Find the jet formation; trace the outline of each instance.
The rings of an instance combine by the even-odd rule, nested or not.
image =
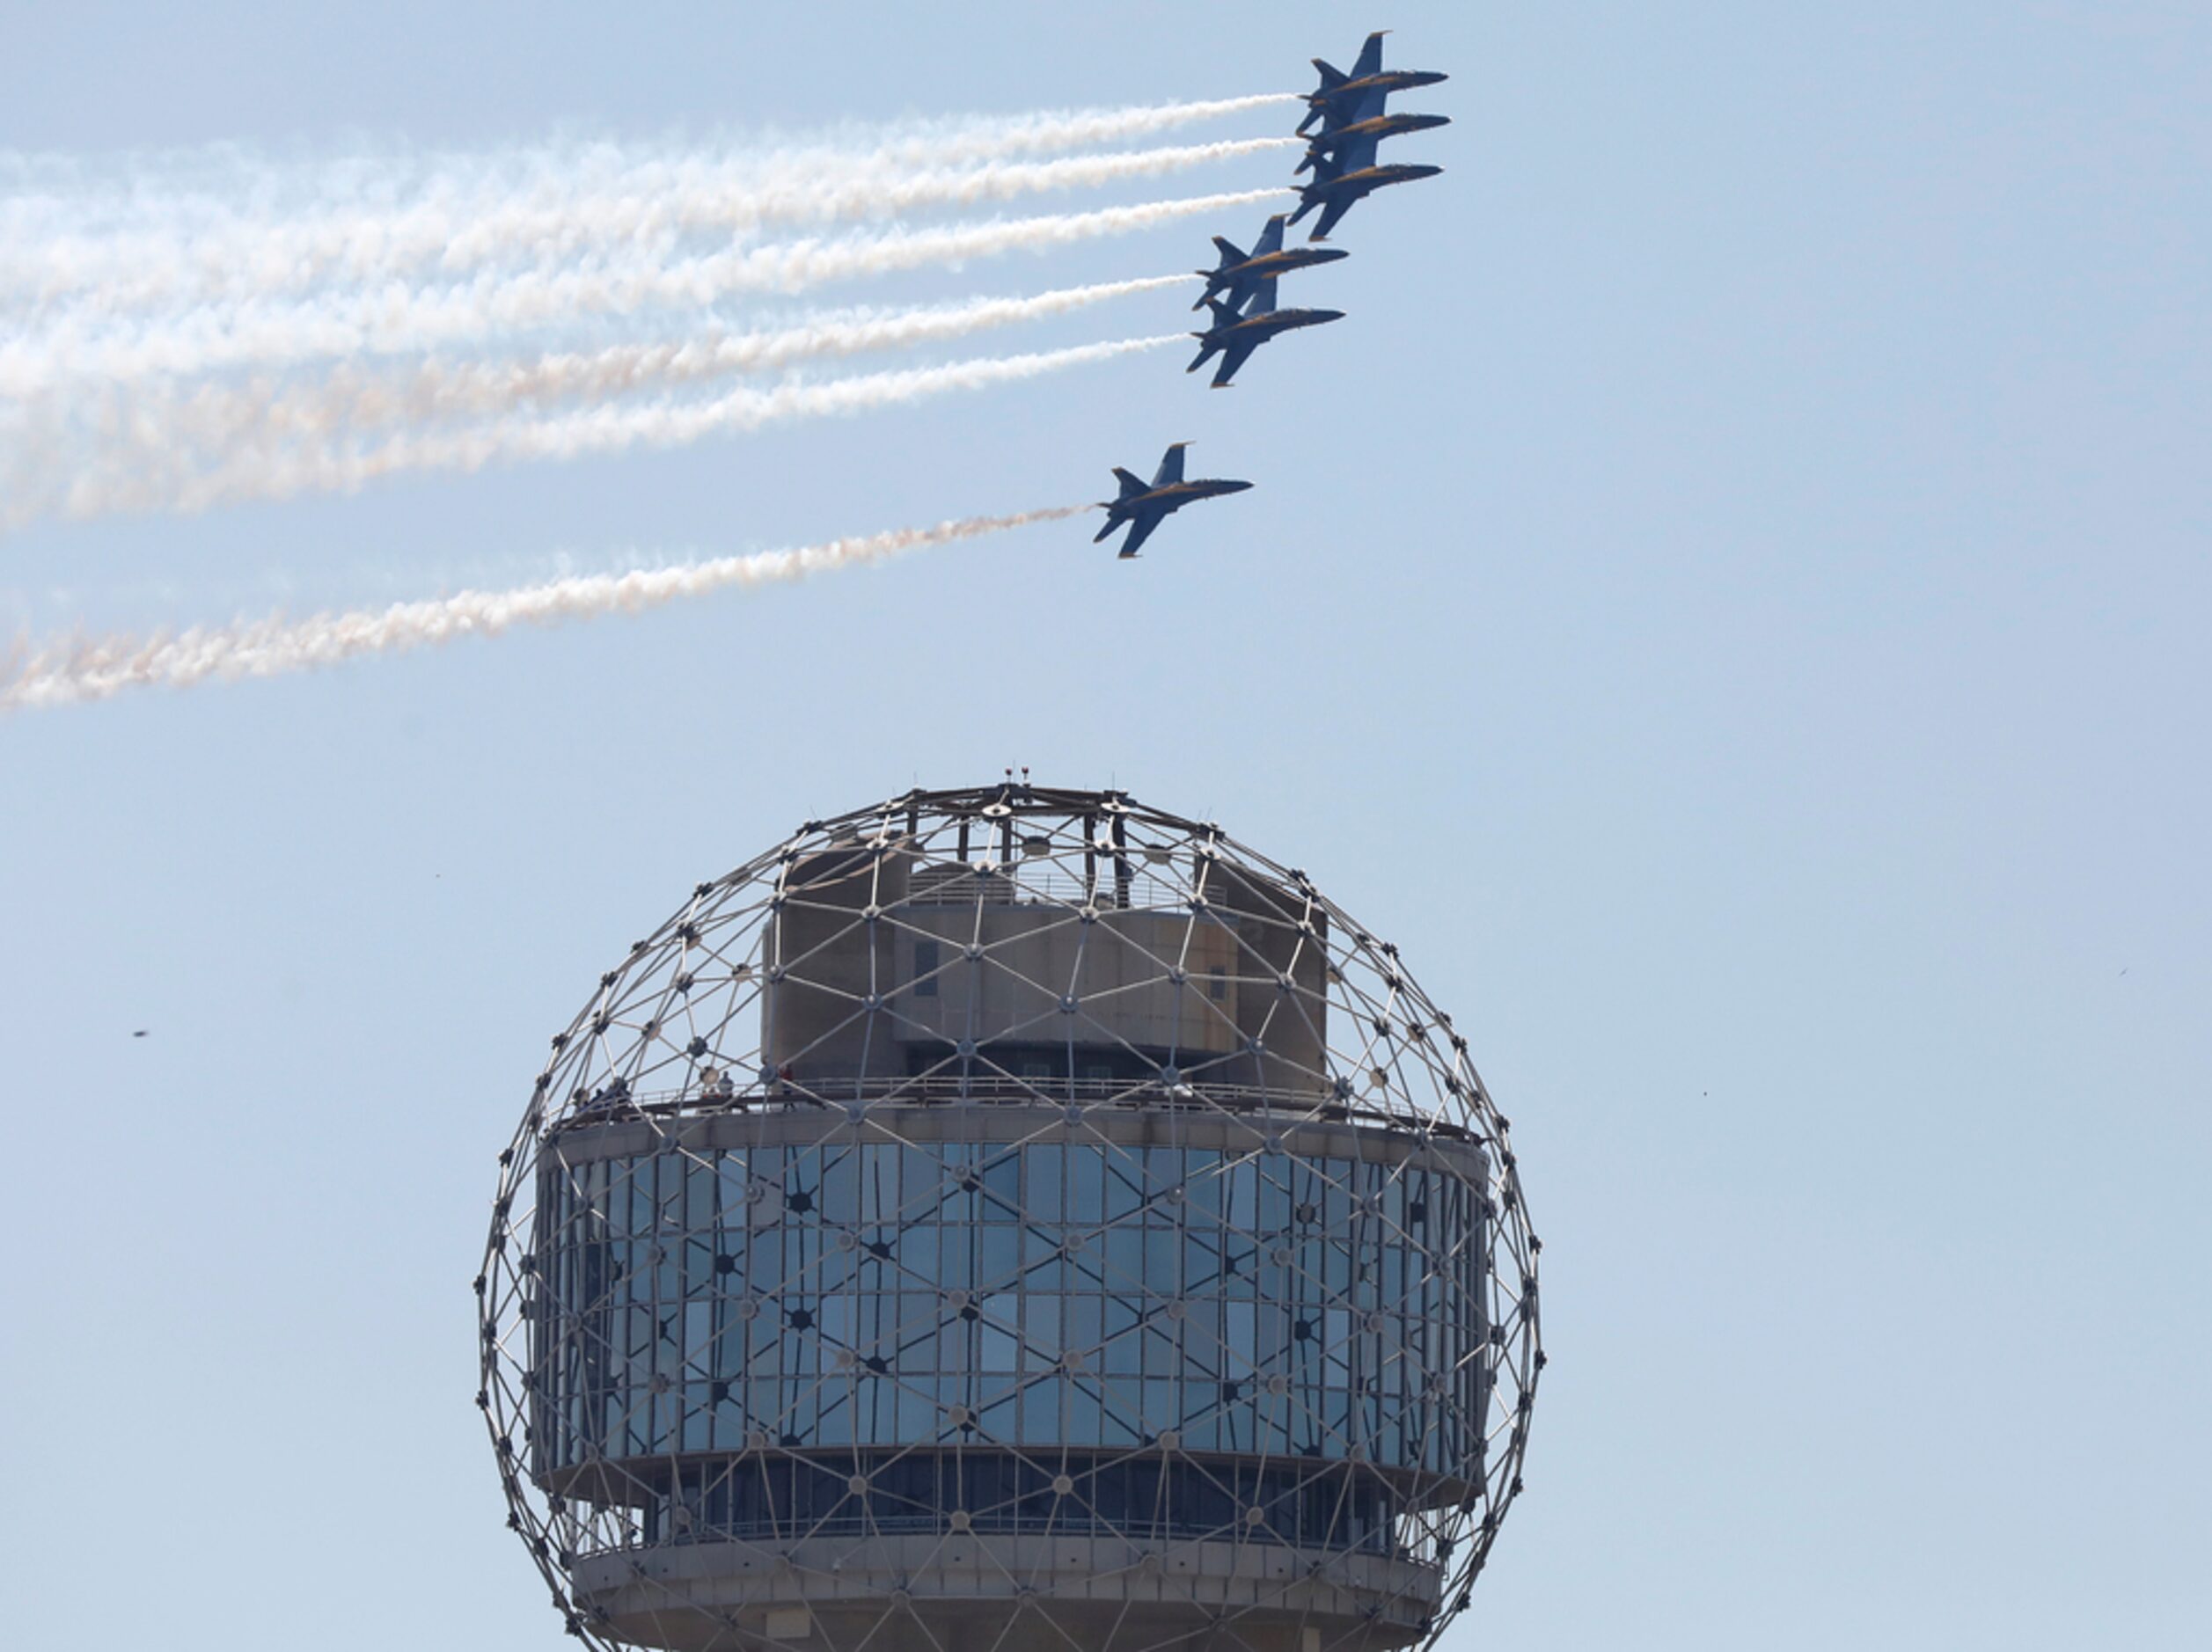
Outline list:
[[[1301,135],[1318,118],[1322,129],[1309,138],[1307,153],[1297,171],[1312,171],[1312,180],[1301,186],[1301,201],[1289,221],[1295,223],[1318,207],[1321,214],[1309,239],[1323,241],[1353,204],[1380,188],[1438,175],[1443,169],[1431,164],[1378,164],[1378,147],[1385,137],[1448,125],[1448,116],[1388,113],[1384,106],[1390,92],[1436,84],[1448,77],[1439,71],[1382,70],[1381,61],[1384,31],[1369,34],[1348,77],[1322,59],[1313,59],[1321,85],[1306,98],[1309,108],[1296,130]]]
[[[1293,179],[1300,200],[1294,212],[1271,216],[1249,253],[1220,235],[1212,238],[1220,259],[1212,268],[1196,271],[1206,285],[1192,308],[1210,311],[1210,325],[1192,333],[1201,347],[1185,371],[1195,372],[1218,356],[1212,388],[1231,388],[1235,376],[1258,347],[1285,333],[1342,319],[1342,310],[1278,307],[1276,289],[1282,275],[1348,257],[1342,250],[1318,247],[1354,205],[1381,188],[1438,175],[1439,165],[1381,163],[1378,150],[1383,139],[1449,125],[1445,115],[1388,112],[1390,93],[1435,84],[1449,77],[1439,70],[1383,69],[1381,30],[1367,36],[1348,75],[1319,57],[1312,61],[1320,79],[1294,131],[1308,142]],[[1132,525],[1118,555],[1130,559],[1166,515],[1197,499],[1245,490],[1249,481],[1183,480],[1183,442],[1170,446],[1151,485],[1117,467],[1120,497],[1102,504],[1109,516],[1095,544],[1126,523]],[[1285,227],[1319,212],[1306,247],[1285,247]]]

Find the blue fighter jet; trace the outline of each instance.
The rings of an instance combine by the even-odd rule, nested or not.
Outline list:
[[[1216,269],[1193,272],[1205,278],[1205,290],[1191,308],[1198,311],[1226,289],[1223,303],[1236,311],[1256,294],[1260,281],[1294,269],[1343,259],[1350,255],[1342,250],[1307,247],[1283,250],[1285,216],[1271,216],[1262,235],[1249,255],[1221,236],[1212,238],[1222,258]]]
[[[1349,76],[1320,59],[1311,60],[1321,78],[1316,91],[1307,95],[1307,111],[1295,129],[1302,135],[1316,119],[1325,119],[1333,112],[1341,121],[1352,118],[1348,112],[1368,93],[1384,94],[1440,83],[1449,77],[1439,71],[1384,71],[1381,68],[1382,41],[1387,30],[1368,35]],[[1381,113],[1379,102],[1373,113]]]
[[[1435,176],[1444,169],[1433,164],[1375,164],[1375,140],[1369,138],[1348,144],[1334,157],[1315,159],[1313,180],[1301,186],[1301,201],[1289,219],[1294,224],[1318,206],[1322,210],[1309,238],[1322,241],[1353,204],[1380,188]]]
[[[1412,113],[1394,114],[1361,113],[1367,106],[1364,104],[1356,111],[1361,117],[1338,125],[1325,120],[1323,129],[1310,139],[1307,153],[1293,172],[1301,174],[1327,156],[1337,154],[1353,144],[1368,142],[1378,143],[1381,138],[1449,125],[1449,116]]]
[[[1260,345],[1286,331],[1332,322],[1343,317],[1343,311],[1276,308],[1276,278],[1268,275],[1259,281],[1249,308],[1242,313],[1219,300],[1207,300],[1214,324],[1207,330],[1191,334],[1201,342],[1201,349],[1185,371],[1196,371],[1218,352],[1223,358],[1211,383],[1212,388],[1228,387],[1235,372]]]
[[[1116,501],[1099,502],[1109,516],[1093,543],[1102,542],[1125,523],[1132,528],[1117,555],[1122,559],[1135,559],[1142,544],[1166,516],[1196,501],[1244,491],[1254,486],[1249,481],[1209,479],[1185,481],[1183,475],[1183,450],[1190,443],[1181,442],[1169,445],[1150,485],[1122,468],[1112,470],[1121,489]]]

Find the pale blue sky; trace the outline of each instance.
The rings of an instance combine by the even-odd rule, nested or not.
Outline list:
[[[1263,353],[1225,396],[1151,355],[964,399],[629,457],[392,482],[355,497],[38,528],[0,543],[0,623],[124,622],[413,596],[636,545],[724,552],[1102,496],[1107,471],[1193,436],[1195,469],[1259,485],[1177,520],[1132,567],[1066,523],[787,588],[290,679],[125,698],[0,722],[0,1032],[11,1051],[0,1557],[13,1644],[529,1649],[563,1642],[502,1510],[476,1413],[470,1294],[495,1166],[546,1047],[608,966],[690,890],[817,813],[1026,764],[1055,784],[1122,786],[1306,867],[1453,1010],[1513,1127],[1546,1256],[1548,1372],[1520,1501],[1448,1648],[2179,1647],[2209,1622],[2212,951],[2208,391],[2212,390],[2212,14],[2184,4],[1116,6],[52,6],[0,0],[0,147],[92,156],[234,140],[297,157],[399,144],[475,149],[569,133],[678,135],[1290,89],[1387,24],[1400,57],[1454,73],[1421,101],[1456,124],[1403,143],[1447,173],[1356,210],[1309,293],[1351,318]],[[871,301],[1016,292],[1191,267],[1245,216],[853,290]],[[1022,349],[1187,325],[1173,293],[986,341]],[[1270,182],[1265,160],[1172,181],[1161,194]]]

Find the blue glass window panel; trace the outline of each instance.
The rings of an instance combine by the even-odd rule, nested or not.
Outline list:
[[[1258,1336],[1257,1304],[1247,1301],[1232,1301],[1224,1305],[1225,1322],[1224,1341],[1234,1368],[1252,1369],[1257,1367],[1261,1357]]]
[[[978,1198],[975,1193],[959,1187],[956,1183],[948,1183],[934,1219],[948,1228],[967,1229],[978,1220]]]
[[[977,1282],[987,1285],[1010,1279],[1020,1270],[1020,1253],[1021,1230],[1010,1226],[985,1226],[976,1237],[978,1251]]]
[[[629,1162],[628,1173],[622,1176],[614,1191],[618,1230],[630,1236],[650,1232],[655,1218],[650,1183],[651,1160]]]
[[[1103,1332],[1108,1338],[1117,1335],[1138,1325],[1144,1316],[1145,1305],[1140,1298],[1119,1294],[1110,1294],[1101,1298]]]
[[[937,1153],[926,1148],[901,1145],[897,1150],[900,1166],[900,1210],[910,1217],[935,1200],[942,1173]]]
[[[1104,1236],[1103,1251],[1106,1284],[1110,1290],[1125,1291],[1138,1289],[1143,1282],[1144,1248],[1143,1229],[1129,1226],[1110,1229]]]
[[[718,1293],[719,1286],[714,1263],[715,1254],[710,1226],[703,1237],[694,1236],[682,1241],[681,1254],[684,1295],[692,1297]]]
[[[1029,1345],[1042,1360],[1050,1361],[1059,1355],[1060,1298],[1052,1295],[1028,1294],[1024,1305],[1024,1336]]]
[[[1066,1193],[1068,1221],[1080,1227],[1095,1227],[1103,1220],[1103,1185],[1104,1167],[1102,1155],[1095,1150],[1071,1150],[1066,1165]]]
[[[974,1227],[955,1228],[948,1227],[940,1232],[937,1277],[945,1289],[966,1289],[976,1283],[975,1265],[976,1243],[978,1236]]]
[[[1173,1334],[1173,1327],[1155,1321],[1146,1327],[1141,1334],[1143,1371],[1149,1377],[1170,1378],[1180,1376],[1183,1368],[1179,1345]]]
[[[1012,1441],[1018,1437],[1019,1422],[1018,1398],[1010,1387],[989,1386],[978,1397],[978,1429],[984,1439]]]
[[[716,1176],[713,1165],[683,1157],[671,1161],[671,1168],[681,1166],[685,1190],[684,1226],[694,1232],[713,1225],[716,1199]]]
[[[934,1379],[924,1378],[917,1382],[910,1378],[897,1392],[897,1423],[898,1436],[902,1441],[916,1442],[934,1438],[939,1419],[934,1396]]]
[[[1225,1234],[1222,1267],[1225,1276],[1223,1290],[1227,1295],[1249,1297],[1257,1294],[1259,1277],[1256,1248],[1249,1239],[1240,1234]]]
[[[1067,1442],[1072,1444],[1090,1445],[1104,1444],[1104,1429],[1100,1393],[1092,1381],[1078,1379],[1069,1382],[1065,1390]]]
[[[1180,1247],[1178,1232],[1173,1228],[1152,1227],[1145,1230],[1142,1276],[1146,1288],[1154,1294],[1163,1297],[1175,1296],[1179,1289],[1177,1263]]]
[[[1110,1222],[1121,1221],[1135,1214],[1144,1204],[1143,1171],[1140,1159],[1123,1151],[1106,1154],[1104,1190],[1106,1219]]]
[[[939,1246],[940,1230],[933,1224],[925,1224],[903,1228],[893,1243],[893,1254],[908,1281],[935,1285],[939,1278]]]
[[[1065,1334],[1066,1348],[1080,1352],[1094,1351],[1102,1342],[1103,1299],[1095,1295],[1071,1296],[1065,1299],[1066,1326]]]
[[[985,1319],[977,1328],[978,1360],[979,1369],[985,1372],[996,1374],[1011,1373],[1018,1369],[1017,1355],[1018,1341],[1014,1334]]]
[[[1022,1202],[1032,1221],[1051,1224],[1059,1220],[1062,1214],[1062,1183],[1066,1149],[1057,1144],[1040,1144],[1025,1148],[1028,1188]]]
[[[1185,1290],[1193,1294],[1215,1291],[1220,1288],[1218,1235],[1213,1230],[1193,1227],[1184,1229],[1183,1237],[1183,1277]]]
[[[1135,1444],[1143,1434],[1141,1381],[1132,1377],[1108,1376],[1102,1383],[1103,1414],[1101,1441],[1108,1444]]]
[[[1049,1379],[1032,1383],[1022,1391],[1020,1415],[1020,1437],[1026,1443],[1045,1444],[1057,1444],[1060,1438],[1058,1410],[1059,1385]]]
[[[1102,1353],[1102,1367],[1108,1375],[1132,1376],[1139,1375],[1142,1368],[1141,1333],[1131,1329],[1114,1337],[1105,1344]]]
[[[874,1224],[889,1218],[897,1211],[895,1149],[886,1144],[866,1144],[857,1150],[855,1221]]]
[[[1210,1151],[1192,1151],[1187,1155],[1186,1193],[1192,1210],[1209,1220],[1219,1220],[1222,1211],[1223,1186],[1220,1172],[1220,1154]]]
[[[853,1152],[849,1150],[825,1155],[817,1198],[820,1221],[847,1225],[858,1219],[858,1168]]]

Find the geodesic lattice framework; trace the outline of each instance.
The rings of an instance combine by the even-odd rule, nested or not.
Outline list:
[[[1140,1651],[1191,1639],[1259,1652],[1334,1652],[1426,1643],[1465,1605],[1519,1480],[1538,1371],[1536,1254],[1505,1128],[1456,1034],[1382,942],[1323,897],[1303,873],[1124,795],[1007,785],[905,796],[821,822],[712,883],[631,950],[554,1046],[502,1166],[480,1291],[485,1408],[511,1513],[572,1632],[593,1644],[934,1651],[1002,1643]]]

